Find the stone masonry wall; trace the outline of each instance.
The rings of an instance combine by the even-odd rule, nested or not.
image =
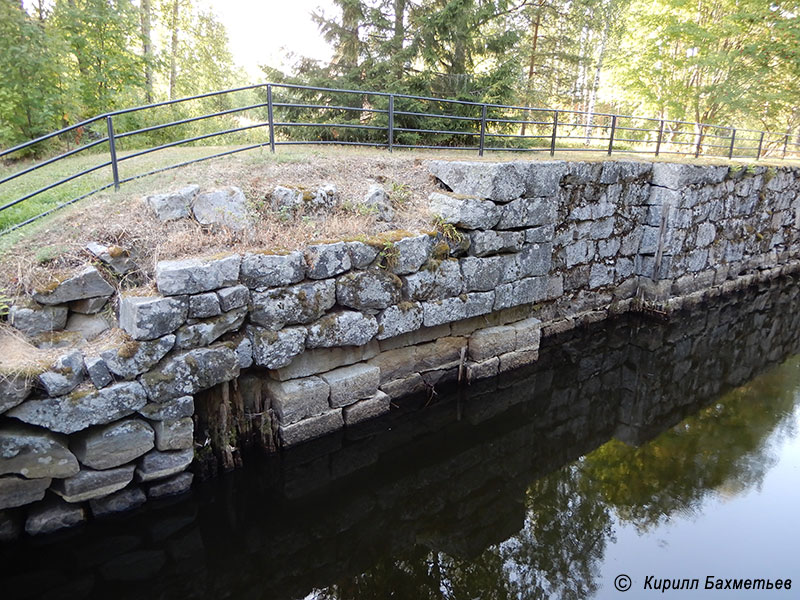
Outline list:
[[[732,170],[726,167],[612,161],[603,163],[563,162],[464,163],[435,161],[428,167],[447,189],[430,197],[432,211],[438,215],[436,232],[397,232],[370,238],[313,245],[301,251],[256,253],[159,262],[155,279],[158,294],[119,296],[117,321],[124,332],[109,346],[71,349],[45,372],[0,379],[0,510],[24,512],[28,534],[43,533],[137,506],[147,500],[186,491],[193,480],[189,467],[216,458],[225,469],[237,465],[241,446],[290,447],[389,412],[392,400],[456,381],[472,382],[501,374],[537,360],[540,337],[633,308],[669,310],[699,302],[703,298],[797,269],[800,171],[788,168]],[[115,291],[92,266],[35,295],[32,303],[12,307],[10,323],[29,333],[63,327],[68,314],[97,311]],[[244,370],[259,374],[257,386],[252,378],[237,379]]]

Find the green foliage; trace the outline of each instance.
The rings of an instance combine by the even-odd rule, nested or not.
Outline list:
[[[0,318],[4,318],[8,315],[12,302],[11,298],[1,293],[0,294]]]
[[[67,252],[68,248],[62,245],[54,245],[50,246],[45,246],[37,249],[35,256],[36,262],[43,265],[55,260]]]

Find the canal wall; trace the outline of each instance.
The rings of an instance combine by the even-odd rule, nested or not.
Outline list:
[[[313,245],[295,252],[269,251],[159,262],[155,268],[155,291],[119,294],[116,304],[120,334],[103,345],[72,349],[38,373],[7,374],[0,386],[0,509],[25,512],[28,533],[44,533],[187,490],[195,472],[205,475],[240,465],[242,449],[252,446],[274,451],[354,427],[387,412],[405,397],[419,393],[430,401],[444,386],[458,382],[473,385],[537,361],[541,338],[633,309],[665,313],[797,270],[800,172],[790,168],[748,168],[612,161],[606,162],[465,163],[436,161],[427,166],[444,188],[430,198],[436,229],[426,232],[398,232]],[[87,313],[116,293],[95,267],[88,266],[11,308],[10,322],[27,333],[61,327],[68,313]]]

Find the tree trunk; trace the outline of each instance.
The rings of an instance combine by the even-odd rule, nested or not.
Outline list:
[[[604,60],[608,37],[612,18],[610,12],[611,8],[609,4],[609,14],[606,15],[606,22],[602,33],[598,59],[594,77],[590,91],[590,95],[585,120],[585,142],[588,146],[590,142],[593,117],[601,72]]]
[[[141,31],[142,37],[145,77],[145,83],[146,103],[153,103],[153,54],[151,34],[151,0],[141,0],[140,9]]]
[[[180,0],[173,0],[171,27],[170,65],[169,90],[169,100],[175,99],[177,76],[177,61],[179,38],[179,27],[178,23],[179,13],[179,4]]]
[[[405,36],[405,24],[404,22],[407,0],[394,0],[394,21],[392,45],[392,49],[395,54],[395,60],[394,77],[396,81],[400,81],[404,73],[404,64],[402,60],[396,58],[398,54],[402,52]]]
[[[531,54],[528,71],[525,95],[524,99],[527,106],[530,104],[530,95],[533,78],[535,74],[535,63],[539,34],[539,29],[541,21],[541,15],[542,5],[540,4],[535,23],[532,43]],[[525,136],[527,123],[522,123],[521,130],[521,135]],[[527,119],[527,114],[525,114],[525,118]]]

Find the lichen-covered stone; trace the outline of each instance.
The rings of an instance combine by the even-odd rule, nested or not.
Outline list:
[[[51,366],[51,369],[39,375],[38,379],[39,383],[44,389],[48,395],[52,397],[64,395],[72,391],[83,381],[85,374],[83,360],[83,356],[80,351],[76,350],[58,358],[56,362]]]
[[[118,246],[109,246],[95,242],[91,242],[86,245],[87,250],[97,258],[108,266],[118,275],[124,275],[135,269],[136,265],[129,255],[128,251]]]
[[[192,417],[188,416],[177,419],[160,420],[153,423],[152,428],[155,434],[155,446],[160,451],[188,449],[193,447],[193,440],[194,426]]]
[[[473,230],[478,229],[484,230],[493,228],[498,222],[500,217],[500,209],[494,202],[482,200],[478,198],[457,198],[443,193],[435,192],[429,196],[431,214],[440,216],[444,222],[460,228]]]
[[[422,305],[418,302],[403,302],[389,307],[377,315],[378,331],[376,336],[378,340],[383,340],[414,331],[420,328],[423,322],[423,312]]]
[[[211,318],[196,323],[186,324],[180,327],[175,334],[176,339],[175,346],[179,349],[185,349],[209,345],[226,333],[239,329],[247,316],[248,311],[247,307],[241,307]]]
[[[463,297],[454,297],[435,301],[422,303],[423,315],[423,324],[428,327],[460,320],[466,318],[466,299]]]
[[[351,268],[351,257],[345,242],[338,242],[330,244],[320,244],[308,246],[305,252],[305,257],[307,265],[306,276],[312,279],[323,279],[333,277],[347,271]]]
[[[159,261],[156,267],[155,279],[157,288],[162,295],[169,296],[192,294],[196,294],[234,285],[238,282],[242,258],[238,255],[230,255],[222,258],[194,258],[178,260]]]
[[[160,402],[148,403],[138,411],[139,414],[151,421],[174,420],[193,416],[194,412],[194,402],[192,396],[184,396]]]
[[[306,266],[303,254],[298,251],[285,254],[246,254],[242,260],[241,271],[241,280],[249,289],[263,289],[284,286],[299,282],[304,278]]]
[[[294,211],[302,205],[303,197],[303,190],[290,188],[282,186],[276,186],[271,195],[271,209],[276,212],[287,211]]]
[[[14,305],[9,309],[8,319],[10,324],[17,329],[29,335],[34,335],[63,329],[66,325],[68,310],[66,306],[20,306]]]
[[[251,340],[247,337],[242,337],[236,347],[236,351],[239,363],[240,369],[245,369],[251,367],[254,361],[253,354],[253,349]]]
[[[359,241],[352,241],[346,243],[349,252],[351,257],[351,267],[361,269],[366,268],[374,262],[379,252],[379,249]]]
[[[377,320],[372,316],[353,311],[343,311],[332,313],[315,322],[308,326],[308,336],[306,340],[306,347],[311,348],[345,346],[359,346],[365,344],[377,334],[378,330]]]
[[[222,312],[226,312],[247,305],[250,300],[250,294],[249,290],[245,285],[238,285],[217,290],[217,294],[219,301],[219,305]]]
[[[57,283],[51,288],[40,290],[34,293],[34,299],[41,304],[50,305],[64,304],[76,300],[99,297],[107,297],[115,293],[115,289],[102,276],[94,266],[88,266],[75,274]]]
[[[391,397],[382,391],[378,391],[375,395],[369,398],[361,400],[343,408],[343,418],[346,426],[350,426],[387,414],[390,410]]]
[[[193,473],[187,472],[183,472],[163,480],[152,484],[148,487],[147,494],[148,498],[155,499],[163,498],[178,495],[187,492],[191,487],[194,477]]]
[[[552,266],[553,245],[550,243],[538,243],[526,245],[519,253],[516,258],[517,272],[517,277],[521,278],[533,276],[539,276],[548,274]]]
[[[507,252],[516,252],[520,250],[525,242],[525,233],[521,231],[475,231],[469,234],[471,242],[469,248],[469,255],[480,257]]]
[[[378,221],[391,221],[394,217],[394,212],[388,195],[384,188],[380,184],[374,183],[369,188],[361,203],[364,206],[374,211]]]
[[[101,389],[110,384],[113,380],[111,374],[105,361],[100,357],[94,356],[96,357],[84,357],[84,364],[88,375],[93,384],[97,389]]]
[[[0,510],[8,509],[26,505],[43,499],[46,491],[52,482],[51,478],[28,479],[14,475],[7,475],[5,476],[0,476]]]
[[[318,415],[329,410],[329,384],[319,377],[314,376],[283,382],[266,380],[264,383],[267,393],[271,400],[271,405],[282,425],[290,425],[308,417]]]
[[[85,509],[82,505],[69,504],[53,496],[44,501],[31,507],[25,525],[25,532],[32,536],[51,533],[63,529],[76,526],[85,521],[87,517]]]
[[[67,449],[64,438],[44,430],[12,422],[0,423],[0,474],[18,474],[29,479],[70,477],[79,471],[78,459]]]
[[[215,224],[235,230],[242,230],[250,224],[246,197],[240,188],[232,186],[196,194],[191,203],[192,214],[199,223],[207,225]]]
[[[100,518],[124,512],[129,511],[143,504],[146,500],[145,494],[139,487],[128,487],[110,495],[100,498],[90,500],[90,506],[93,516]]]
[[[476,257],[466,257],[459,260],[464,283],[464,292],[477,291],[487,291],[495,289],[503,279],[506,265],[506,259],[501,256],[480,258]]]
[[[495,301],[493,309],[498,310],[509,307],[538,302],[548,297],[549,287],[549,281],[547,277],[529,277],[518,281],[505,284],[498,286],[495,293]]]
[[[308,282],[282,288],[268,290],[263,292],[253,292],[252,297],[252,310],[250,314],[250,320],[254,323],[273,330],[279,330],[288,325],[309,323],[323,316],[336,303],[336,282],[332,280],[324,280],[315,282]]]
[[[154,437],[153,430],[150,425],[141,419],[134,418],[111,423],[107,425],[90,429],[71,439],[70,448],[81,463],[93,469],[107,469],[119,466],[131,461],[152,449],[154,444]]]
[[[317,374],[342,366],[368,360],[376,356],[380,351],[377,340],[373,340],[362,346],[355,346],[336,348],[322,348],[307,350],[294,358],[287,366],[270,371],[270,376],[275,379],[281,381]]]
[[[132,481],[135,465],[127,465],[121,467],[108,469],[100,471],[89,469],[83,469],[77,474],[69,478],[56,480],[51,489],[69,503],[77,503],[109,495],[122,489]]]
[[[724,180],[729,170],[727,166],[714,167],[706,165],[691,165],[676,163],[664,163],[658,162],[652,164],[652,185],[669,188],[675,190],[680,190],[690,185],[719,183]]]
[[[304,327],[289,327],[279,331],[275,331],[253,326],[247,326],[247,335],[252,345],[253,359],[255,364],[270,369],[279,369],[290,364],[293,358],[304,351],[306,343],[307,331]]]
[[[516,350],[516,331],[514,327],[510,326],[502,326],[490,327],[477,331],[470,337],[469,344],[469,356],[473,361],[481,362],[504,353]]]
[[[318,438],[343,428],[344,424],[342,413],[342,409],[334,409],[322,414],[311,417],[290,425],[279,427],[279,434],[283,447],[289,447]]]
[[[186,470],[191,464],[194,458],[194,451],[192,449],[163,452],[154,449],[138,460],[136,471],[136,477],[139,482],[146,482],[166,478]]]
[[[489,163],[450,161],[431,161],[427,163],[429,171],[455,193],[502,202],[506,202],[520,197],[525,193],[526,185],[525,179],[514,163]]]
[[[160,221],[170,221],[189,217],[191,202],[199,189],[199,185],[189,185],[178,190],[162,194],[151,195],[146,198],[146,202]]]
[[[28,397],[32,388],[33,380],[26,376],[10,376],[0,376],[0,414],[18,405]]]
[[[374,396],[377,392],[380,381],[380,371],[378,367],[365,364],[357,364],[340,368],[321,374],[320,378],[326,382],[330,388],[330,395],[329,400],[331,408],[337,408],[349,405],[357,401]]]
[[[150,341],[128,341],[117,347],[102,351],[100,355],[110,372],[123,379],[131,379],[147,371],[159,362],[175,345],[176,335],[169,334],[161,338]]]
[[[76,332],[84,341],[92,341],[96,339],[111,328],[112,319],[103,315],[88,315],[77,313],[72,313],[69,317],[65,329],[68,332]]]
[[[120,300],[120,312],[119,321],[120,327],[135,340],[151,340],[165,336],[173,332],[185,322],[188,312],[188,301],[185,296],[173,297],[145,296],[122,296]]]
[[[464,284],[459,261],[455,259],[447,259],[430,265],[415,273],[402,277],[403,285],[403,297],[412,300],[420,300],[439,299],[458,295],[462,292]]]
[[[341,275],[336,281],[336,299],[341,305],[359,310],[370,309],[384,309],[400,301],[402,283],[399,277],[382,269],[375,268]]]
[[[212,317],[220,315],[222,311],[219,298],[217,294],[212,292],[208,292],[189,296],[189,301],[188,318],[199,319]]]
[[[430,257],[433,241],[431,237],[426,234],[410,237],[401,239],[395,242],[392,247],[393,258],[390,267],[391,271],[399,275],[413,273],[417,271]]]
[[[154,402],[162,402],[173,398],[190,395],[236,377],[239,373],[238,357],[235,350],[224,344],[217,344],[206,348],[199,348],[175,354],[161,362],[158,367],[142,375],[140,379],[149,399]]]
[[[511,202],[501,207],[501,215],[496,229],[502,230],[528,228],[544,226],[554,223],[556,219],[557,201],[550,198],[522,198]]]

